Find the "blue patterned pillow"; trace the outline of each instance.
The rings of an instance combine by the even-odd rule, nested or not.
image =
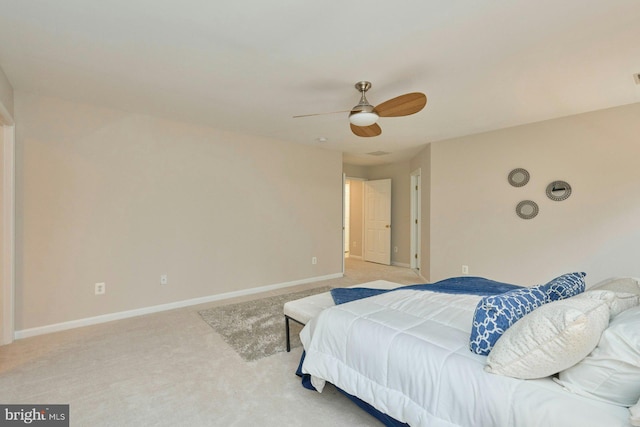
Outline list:
[[[579,294],[585,291],[586,285],[584,279],[587,273],[581,272],[577,273],[571,273],[560,276],[543,285],[538,286],[546,294],[549,299],[548,302],[560,300]]]
[[[521,318],[538,307],[549,302],[566,298],[583,292],[585,288],[584,273],[570,273],[556,278],[546,284],[528,288],[517,289],[497,295],[483,297],[479,302],[475,311],[471,331],[469,348],[472,352],[482,355],[488,355],[495,343],[508,328]]]

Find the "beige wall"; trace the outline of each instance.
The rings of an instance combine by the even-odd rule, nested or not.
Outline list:
[[[343,170],[344,174],[348,177],[351,177],[366,178],[367,174],[367,169],[369,169],[365,166],[354,165],[344,164],[343,166]]]
[[[421,275],[431,282],[461,274],[461,265],[469,265],[470,274],[529,285],[536,284],[568,271],[585,270],[589,284],[611,276],[640,276],[640,264],[636,261],[640,248],[640,197],[640,170],[637,166],[640,150],[638,139],[640,132],[640,103],[616,108],[429,144],[408,163],[369,167],[344,166],[345,173],[370,179],[393,178],[393,246],[398,246],[399,254],[392,254],[394,263],[409,263],[410,237],[410,173],[421,168],[422,196]],[[557,179],[567,180],[573,187],[573,195],[564,202],[550,201],[545,194],[546,184]],[[522,220],[515,215],[515,204],[524,199],[533,199],[540,207],[540,214],[532,220]],[[517,167],[525,167],[531,174],[531,182],[523,188],[512,188],[506,181],[507,173]]]
[[[431,281],[461,274],[461,264],[469,265],[470,274],[528,285],[544,282],[559,274],[571,271],[586,271],[588,284],[612,276],[640,276],[640,168],[637,163],[640,156],[640,103],[611,109],[506,129],[432,144],[431,151]],[[545,186],[553,180],[567,180],[574,190],[570,198],[562,202],[552,201],[545,196]],[[540,209],[539,215],[531,220],[523,220],[515,215],[515,204],[524,199],[536,200]],[[517,166],[527,169],[531,175],[530,183],[520,189],[507,184],[507,173]]]
[[[338,152],[223,132],[217,130],[109,109],[15,92],[15,109],[17,118],[17,261],[16,330],[21,330],[60,322],[337,273],[341,273],[342,163]],[[106,295],[94,296],[94,283],[106,281]],[[159,285],[160,274],[168,274],[169,285]],[[318,265],[311,265],[312,256],[318,257]]]

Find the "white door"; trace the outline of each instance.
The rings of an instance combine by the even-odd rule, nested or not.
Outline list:
[[[365,228],[364,239],[364,260],[383,264],[390,265],[391,255],[391,179],[364,181],[364,198],[365,202],[364,211],[365,220],[364,223]]]

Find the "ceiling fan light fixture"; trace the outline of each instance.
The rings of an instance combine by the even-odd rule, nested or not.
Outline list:
[[[376,113],[372,112],[361,111],[361,112],[350,113],[349,120],[352,125],[363,127],[370,126],[376,123],[379,117]]]

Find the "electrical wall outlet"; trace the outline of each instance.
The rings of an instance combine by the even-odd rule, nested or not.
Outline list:
[[[317,257],[312,257],[311,262],[311,263],[315,265],[316,263],[317,265]]]
[[[396,245],[394,248],[394,253],[397,253],[398,252],[398,248]]]
[[[95,286],[95,295],[101,295],[105,294],[106,290],[106,284],[103,282],[99,283],[96,283]]]
[[[462,265],[462,274],[469,274],[469,269],[468,265]]]
[[[160,284],[163,285],[167,285],[168,283],[168,275],[166,274],[162,274],[160,277]]]

